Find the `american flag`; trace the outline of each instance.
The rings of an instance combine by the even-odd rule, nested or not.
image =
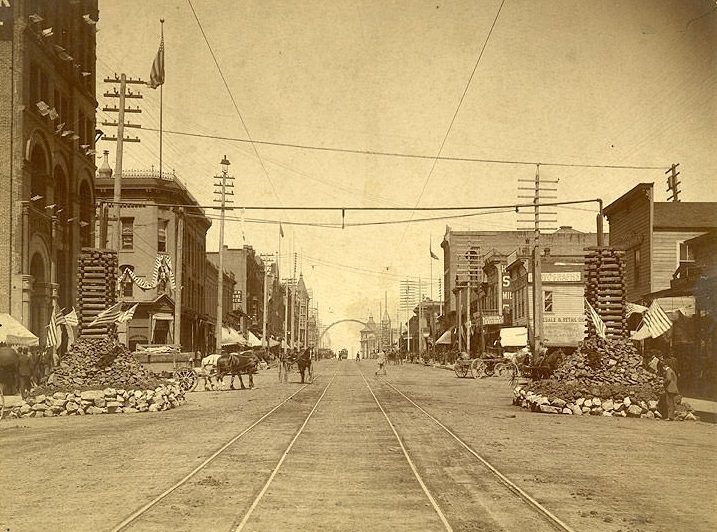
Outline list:
[[[121,313],[117,321],[119,323],[127,322],[131,320],[138,306],[138,304],[136,304],[127,310]]]
[[[89,327],[94,327],[100,325],[108,325],[116,323],[122,313],[121,308],[121,303],[117,303],[109,308],[104,310],[98,314],[96,318],[90,323]]]
[[[596,331],[597,335],[601,338],[606,339],[606,326],[598,314],[586,298],[585,300],[586,309]]]
[[[163,85],[165,81],[164,56],[164,45],[163,32],[162,34],[159,49],[153,63],[150,75],[150,81],[147,83],[149,87],[155,89],[161,85]]]
[[[58,346],[60,343],[60,337],[58,331],[58,323],[57,318],[59,313],[57,308],[53,306],[53,310],[50,319],[50,321],[47,327],[47,346],[52,347]]]
[[[656,338],[668,331],[672,326],[672,322],[655,299],[643,316],[643,326],[647,328],[653,338]]]
[[[648,310],[648,308],[638,304],[632,303],[627,302],[625,306],[626,312],[626,316],[629,316],[633,314],[633,313],[637,313],[641,314]]]
[[[79,322],[78,317],[74,308],[73,306],[70,311],[64,315],[64,318],[65,322],[68,326],[75,327],[79,325]]]

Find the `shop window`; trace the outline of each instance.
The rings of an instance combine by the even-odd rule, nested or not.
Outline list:
[[[121,218],[122,249],[129,250],[133,249],[133,240],[134,236],[133,227],[133,218]]]
[[[544,312],[553,312],[553,292],[551,291],[545,291],[544,294]]]

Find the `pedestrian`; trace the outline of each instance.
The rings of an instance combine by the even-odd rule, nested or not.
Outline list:
[[[675,400],[679,392],[677,384],[677,378],[676,374],[672,368],[673,363],[671,359],[666,359],[662,366],[664,391],[665,389],[664,398],[666,413],[665,420],[674,420],[675,412]]]
[[[20,394],[24,399],[29,394],[31,387],[31,378],[32,372],[31,361],[27,349],[23,347],[19,349],[18,356],[18,386]]]
[[[193,367],[200,367],[203,356],[200,350],[197,350],[194,355],[193,361],[192,363]]]
[[[386,375],[386,370],[385,366],[386,358],[383,349],[381,349],[378,353],[378,359],[377,357],[378,367],[374,375],[378,375],[380,371],[383,371],[383,375]]]
[[[357,352],[356,357],[356,361],[359,362],[360,360],[360,352]]]

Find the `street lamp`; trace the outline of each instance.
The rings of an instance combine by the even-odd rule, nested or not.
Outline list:
[[[222,343],[223,295],[223,270],[224,232],[225,212],[227,200],[227,188],[233,186],[227,184],[228,177],[228,168],[230,164],[225,154],[220,163],[222,174],[218,179],[219,190],[215,190],[215,193],[219,192],[220,214],[219,255],[218,259],[217,308],[217,314],[215,327],[216,353],[221,354]]]

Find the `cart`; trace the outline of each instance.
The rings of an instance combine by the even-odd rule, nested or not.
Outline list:
[[[169,377],[174,378],[185,392],[194,390],[198,384],[199,376],[192,364],[193,357],[193,353],[180,353],[178,346],[168,345],[138,345],[137,350],[133,353],[138,362],[139,362],[149,370],[164,377]]]
[[[457,377],[464,378],[469,376],[474,379],[478,378],[484,374],[485,366],[481,360],[477,358],[473,359],[462,359],[458,358],[454,364],[454,371]]]

